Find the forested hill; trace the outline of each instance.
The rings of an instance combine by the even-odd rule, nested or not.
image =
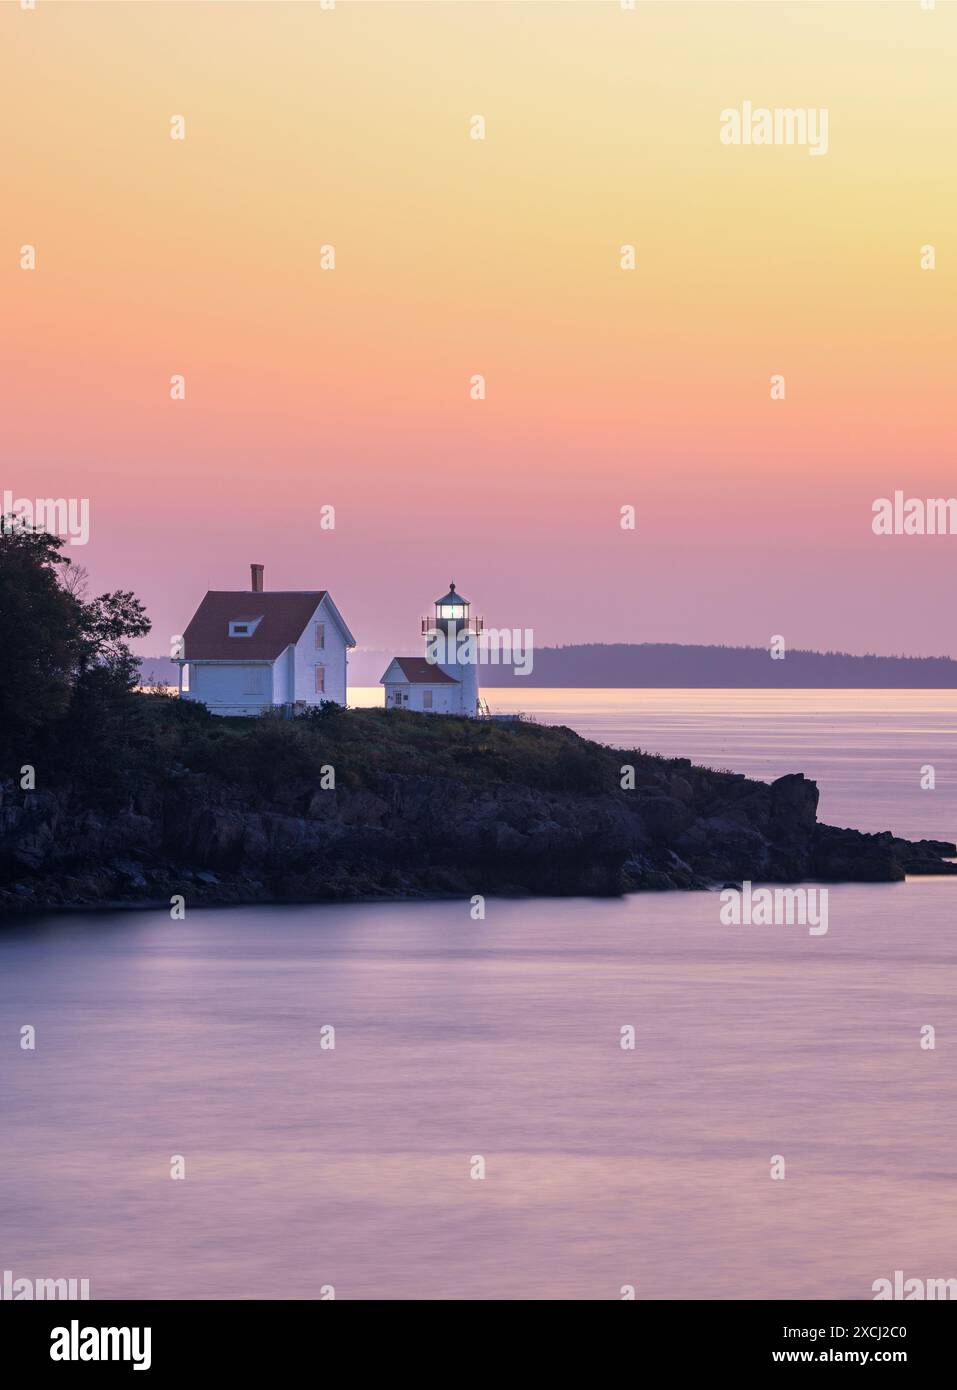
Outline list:
[[[787,650],[784,659],[772,659],[767,648],[665,644],[584,644],[535,648],[533,672],[527,676],[514,676],[511,667],[484,666],[480,674],[482,686],[724,688],[957,688],[957,661],[946,657],[853,656],[846,653]]]

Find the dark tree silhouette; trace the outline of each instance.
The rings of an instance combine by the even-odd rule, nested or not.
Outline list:
[[[61,553],[64,542],[52,534],[24,527],[17,518],[0,518],[0,744],[6,773],[9,756],[31,762],[30,747],[56,729],[61,733],[89,734],[115,703],[129,694],[137,678],[138,662],[127,646],[127,639],[146,635],[151,628],[142,604],[131,592],[119,590],[84,600],[82,585],[71,582],[70,560]]]

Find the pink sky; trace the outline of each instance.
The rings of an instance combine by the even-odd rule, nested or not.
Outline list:
[[[5,165],[1,486],[20,496],[89,497],[92,543],[71,553],[90,570],[93,588],[133,587],[155,625],[142,650],[163,653],[209,588],[247,587],[250,561],[264,563],[266,588],[329,588],[362,646],[418,650],[418,618],[452,578],[491,625],[533,628],[537,643],[670,641],[764,645],[778,633],[793,647],[957,655],[949,618],[957,537],[874,537],[870,525],[874,498],[954,494],[955,194],[950,169],[957,100],[949,64],[957,7],[757,5],[414,5],[118,5],[0,11],[3,88],[18,131]],[[821,159],[794,148],[726,148],[718,138],[720,110],[746,99],[830,109],[830,151]],[[619,247],[637,246],[637,269],[619,269]],[[787,399],[770,401],[769,379],[785,373]],[[19,268],[21,245],[37,246],[37,270]],[[186,376],[186,400],[169,399],[171,374]],[[169,139],[170,116],[185,114],[186,140]],[[919,269],[923,244],[936,244],[937,269]],[[487,117],[486,140],[468,137],[474,112]],[[469,399],[472,374],[486,376],[487,399]],[[319,530],[321,505],[336,507],[336,530]],[[620,530],[621,505],[636,507],[637,529]],[[336,269],[319,269],[320,247],[336,246]]]

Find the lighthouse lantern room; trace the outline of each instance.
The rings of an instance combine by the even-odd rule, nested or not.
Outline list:
[[[421,624],[422,634],[428,637],[437,630],[443,631],[449,640],[454,640],[460,631],[467,630],[477,635],[483,630],[483,619],[473,619],[469,616],[470,602],[457,592],[453,581],[448,593],[435,601],[433,617],[423,617]]]

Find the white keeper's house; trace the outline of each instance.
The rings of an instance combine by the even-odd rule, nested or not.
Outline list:
[[[330,701],[347,704],[347,653],[356,641],[327,590],[264,592],[262,565],[251,565],[251,588],[244,591],[208,591],[185,631],[179,665],[179,691],[182,698],[202,702],[214,713],[224,715],[255,715],[272,706],[285,706],[299,711]]]
[[[451,714],[475,718],[482,712],[478,678],[478,663],[434,662],[423,656],[395,657],[379,681],[384,687],[386,708],[405,708],[422,712]],[[455,584],[451,582],[448,594],[435,601],[434,614],[420,620],[427,654],[438,636],[444,639],[444,655],[454,654],[459,633],[470,633],[477,639],[483,631],[484,619],[469,617],[470,603],[456,591]]]

